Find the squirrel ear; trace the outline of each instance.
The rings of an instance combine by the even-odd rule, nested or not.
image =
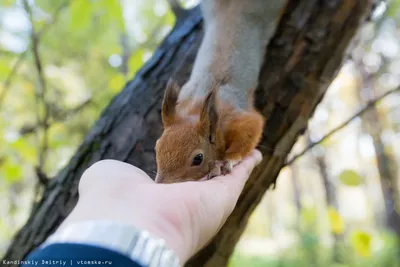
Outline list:
[[[177,104],[178,97],[179,91],[179,87],[176,82],[171,79],[170,79],[167,84],[162,105],[162,111],[161,113],[162,117],[162,121],[164,125],[164,127],[166,127],[174,123],[175,119],[175,108]]]
[[[209,136],[210,140],[211,143],[215,143],[216,139],[216,135],[218,120],[219,115],[218,114],[216,103],[216,95],[217,91],[216,90],[212,90],[207,96],[205,100],[204,104],[200,117],[199,125],[199,129],[202,135],[205,136]]]

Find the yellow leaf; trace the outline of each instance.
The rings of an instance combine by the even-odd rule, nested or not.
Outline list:
[[[143,64],[143,60],[144,50],[142,49],[140,49],[131,56],[128,62],[129,70],[132,77],[139,69],[140,69]]]
[[[125,84],[125,79],[123,75],[121,74],[116,74],[109,82],[109,86],[112,91],[117,92],[121,90]]]
[[[370,234],[364,231],[354,231],[352,234],[351,239],[351,243],[354,249],[360,256],[365,257],[370,257],[371,255],[371,240],[372,238]]]
[[[344,170],[339,176],[340,181],[345,185],[350,186],[359,186],[362,182],[363,179],[362,178],[358,173],[353,170]]]
[[[338,235],[343,233],[345,228],[344,222],[342,217],[336,209],[332,207],[328,207],[328,215],[331,227],[331,230],[333,233]]]
[[[0,67],[0,77],[7,77],[9,75],[10,69],[9,64],[8,66],[5,62],[1,62]]]

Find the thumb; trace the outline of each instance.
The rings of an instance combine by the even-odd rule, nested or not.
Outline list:
[[[205,191],[212,195],[218,195],[218,205],[215,204],[214,198],[208,198],[204,199],[203,203],[205,210],[213,210],[217,206],[221,206],[224,210],[225,217],[229,216],[232,211],[236,205],[238,199],[250,175],[255,167],[261,162],[262,158],[260,151],[255,150],[241,162],[235,166],[230,174],[223,176],[219,176],[207,181],[203,182],[197,182],[195,185],[199,191]]]

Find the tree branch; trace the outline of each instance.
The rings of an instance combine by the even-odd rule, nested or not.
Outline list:
[[[34,21],[32,11],[27,0],[24,0],[24,6],[29,18],[31,25],[31,47],[32,53],[34,57],[34,62],[39,82],[39,86],[40,90],[36,95],[37,103],[37,123],[43,127],[43,137],[42,142],[39,142],[39,156],[37,169],[43,170],[44,163],[47,155],[48,147],[48,132],[49,124],[48,126],[49,116],[49,106],[46,99],[47,91],[47,85],[43,69],[43,65],[40,54],[39,47],[40,38],[37,33],[35,29]],[[43,103],[44,110],[44,114],[43,118],[40,118],[40,106],[39,102]]]
[[[40,168],[36,167],[35,170],[39,183],[43,185],[43,186],[47,186],[48,183],[50,179],[49,178]]]
[[[56,107],[51,108],[51,111],[52,123],[59,122],[61,122],[67,119],[68,117],[76,115],[77,113],[81,111],[89,105],[94,103],[92,99],[88,99],[75,107],[71,109],[63,110],[56,109]],[[36,132],[38,128],[42,125],[34,124],[24,124],[18,132],[22,135],[28,135]],[[50,127],[51,123],[49,123]]]
[[[25,58],[28,50],[27,50],[22,53],[19,56],[16,62],[13,66],[11,70],[11,71],[3,84],[3,89],[1,93],[0,94],[0,109],[10,89],[12,82],[12,80],[17,72],[21,64]],[[52,15],[52,19],[51,23],[49,23],[43,26],[41,30],[37,33],[38,38],[39,37],[47,31],[50,27],[52,25],[58,20],[59,15],[64,8],[68,6],[70,0],[66,0],[57,8],[53,16]]]
[[[292,158],[285,163],[285,166],[291,165],[292,163],[305,154],[310,150],[324,141],[333,135],[337,132],[344,128],[356,118],[362,115],[371,108],[373,107],[379,102],[386,97],[398,91],[400,91],[400,87],[396,88],[388,91],[382,95],[368,102],[366,106],[352,116],[341,124],[333,129],[319,140],[310,144],[301,152],[292,157]]]
[[[177,20],[180,19],[181,19],[186,16],[187,13],[185,9],[183,8],[182,7],[178,1],[179,0],[167,0],[170,6],[170,7],[174,14]]]

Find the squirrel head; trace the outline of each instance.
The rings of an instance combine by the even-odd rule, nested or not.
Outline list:
[[[163,133],[156,143],[156,147],[157,175],[155,181],[158,183],[168,183],[199,180],[204,177],[210,172],[217,157],[216,140],[216,136],[218,120],[218,115],[216,106],[215,91],[210,92],[202,102],[198,114],[193,119],[189,117],[183,117],[178,114],[176,108],[178,103],[179,88],[174,82],[169,81],[166,89],[162,106],[162,120],[164,127]]]

